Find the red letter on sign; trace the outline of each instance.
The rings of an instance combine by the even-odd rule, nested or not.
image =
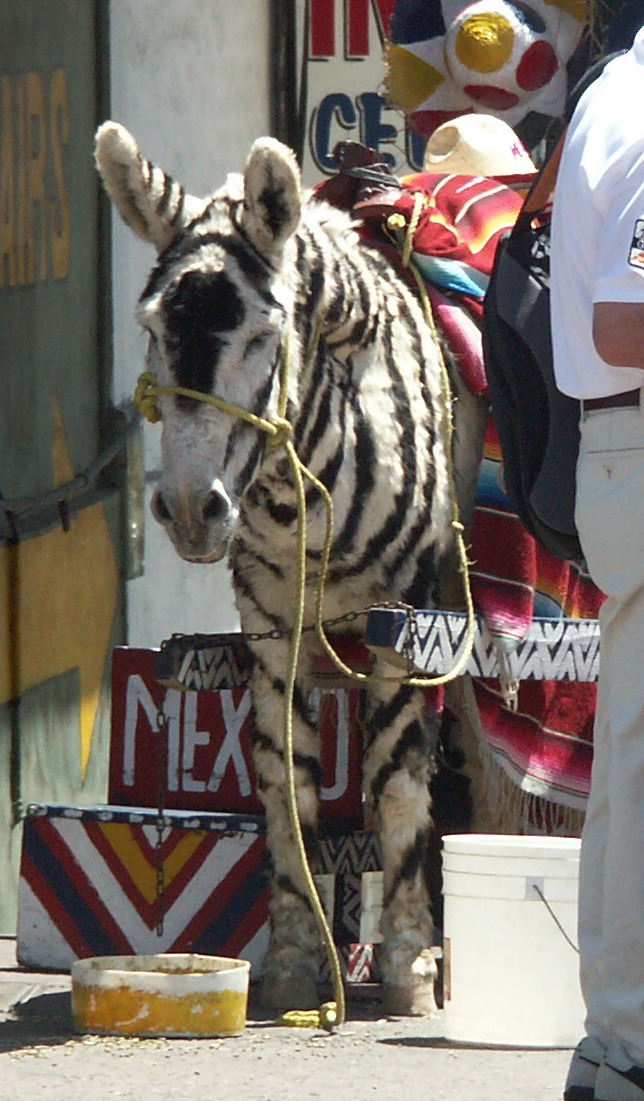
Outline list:
[[[346,54],[347,58],[359,58],[368,57],[370,53],[369,32],[369,9],[372,5],[376,21],[381,46],[389,33],[391,19],[396,0],[346,0],[346,25],[345,32]]]
[[[311,38],[310,59],[323,59],[335,56],[335,0],[310,0]]]

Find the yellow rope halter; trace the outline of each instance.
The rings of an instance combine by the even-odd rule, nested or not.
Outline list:
[[[469,584],[467,556],[451,472],[452,426],[451,388],[444,360],[441,355],[442,393],[447,423],[446,444],[452,523],[459,556],[459,568],[463,575],[467,610],[467,628],[463,650],[453,669],[439,677],[377,676],[354,671],[338,657],[326,634],[323,621],[323,602],[333,536],[333,502],[329,490],[299,459],[292,441],[292,426],[286,417],[290,363],[290,341],[286,338],[282,357],[278,415],[269,420],[215,396],[181,386],[159,386],[153,372],[144,372],[138,379],[133,400],[141,413],[151,424],[162,420],[158,400],[159,396],[182,396],[211,405],[254,426],[268,435],[270,448],[284,447],[292,473],[297,503],[297,554],[296,593],[288,668],[285,685],[284,752],[289,819],[310,901],[321,937],[325,945],[331,971],[335,1002],[324,1003],[318,1011],[294,1011],[279,1018],[278,1023],[300,1027],[320,1027],[330,1032],[345,1021],[346,1005],[339,958],[308,862],[297,809],[293,760],[293,702],[301,636],[304,623],[306,579],[306,505],[304,478],[308,479],[320,493],[326,508],[325,536],[315,602],[315,627],[323,648],[343,675],[359,682],[398,682],[421,688],[440,686],[458,677],[465,669],[473,646],[475,630],[474,608]],[[410,268],[417,282],[426,318],[440,352],[431,306],[422,278],[411,258],[411,245],[423,198],[419,192],[402,248],[404,265]],[[319,334],[318,329],[309,356],[314,354]],[[401,228],[397,222],[391,222],[391,230]]]
[[[159,386],[154,372],[143,372],[138,379],[134,394],[134,402],[141,413],[151,424],[161,422],[162,416],[158,401],[158,396],[181,396],[212,405],[220,410],[243,420],[264,432],[270,437],[271,446],[278,447],[292,436],[292,425],[281,415],[269,421],[241,407],[214,396],[182,386]]]

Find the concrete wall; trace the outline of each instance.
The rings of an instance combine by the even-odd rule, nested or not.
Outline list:
[[[269,131],[269,98],[268,1],[260,0],[110,0],[111,116],[128,127],[136,136],[145,155],[162,166],[195,194],[204,195],[223,182],[227,172],[241,170],[252,139]],[[145,574],[127,584],[128,643],[133,646],[155,646],[174,632],[234,631],[238,625],[226,565],[192,566],[180,560],[149,512],[149,500],[154,486],[153,473],[159,466],[160,427],[144,426],[145,467],[147,472],[145,559]],[[116,404],[130,397],[143,364],[146,344],[133,319],[133,310],[154,258],[151,250],[114,219],[113,236],[114,398]]]

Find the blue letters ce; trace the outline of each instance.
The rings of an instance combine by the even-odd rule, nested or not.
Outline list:
[[[396,162],[395,155],[382,149],[383,145],[391,144],[398,139],[397,127],[382,121],[382,112],[387,106],[386,100],[375,92],[365,92],[356,97],[355,106],[350,97],[343,93],[331,93],[324,97],[311,117],[311,152],[316,165],[327,174],[334,174],[339,169],[332,152],[337,140],[331,136],[334,123],[348,131],[358,130],[358,134],[354,139],[379,152],[381,161],[394,169]],[[420,143],[416,150],[415,134],[408,143],[407,155],[413,165],[417,159],[421,165],[424,139],[419,139]]]

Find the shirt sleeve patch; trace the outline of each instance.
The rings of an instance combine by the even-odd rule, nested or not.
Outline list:
[[[636,221],[629,254],[629,265],[639,269],[644,269],[644,217]]]

